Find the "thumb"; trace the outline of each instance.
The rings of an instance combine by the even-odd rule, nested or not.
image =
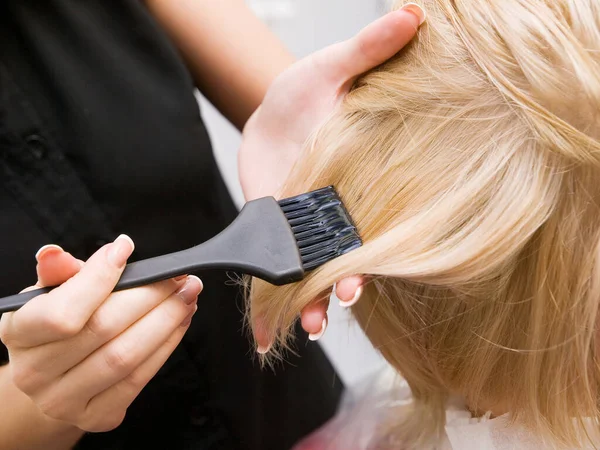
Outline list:
[[[79,272],[84,263],[77,259],[70,254],[64,251],[61,247],[54,245],[48,245],[41,248],[36,255],[38,263],[36,269],[38,278],[37,287],[56,286],[63,283]]]
[[[414,3],[409,3],[399,10],[394,11],[380,18],[367,26],[353,38],[328,47],[312,55],[313,61],[327,75],[343,83],[353,79],[383,63],[400,51],[416,34],[418,28],[425,19],[425,13],[423,9]]]

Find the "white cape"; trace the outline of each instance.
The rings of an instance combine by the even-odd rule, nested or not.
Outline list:
[[[375,432],[377,425],[391,416],[391,411],[397,417],[400,406],[409,404],[413,400],[407,383],[399,377],[393,369],[389,368],[380,373],[347,392],[336,416],[322,428],[296,446],[293,450],[378,450]],[[482,417],[474,418],[459,399],[451,399],[446,410],[445,437],[436,447],[422,450],[554,450],[553,446],[546,444],[523,428],[509,424],[508,415],[491,418],[489,413]],[[403,446],[399,443],[398,450],[402,450]]]

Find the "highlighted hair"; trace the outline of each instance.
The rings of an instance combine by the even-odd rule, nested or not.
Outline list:
[[[361,299],[351,310],[372,343],[409,383],[415,399],[411,422],[397,423],[393,431],[420,448],[443,432],[445,402],[449,395],[460,394],[475,412],[483,405],[512,412],[511,417],[555,445],[581,446],[586,438],[580,423],[587,417],[596,429],[599,423],[598,306],[600,295],[600,3],[596,0],[421,0],[429,15],[417,38],[394,59],[360,78],[343,104],[312,139],[287,182],[281,196],[291,196],[331,184],[336,187],[359,230],[365,246],[323,266],[298,284],[278,288],[253,279],[250,296],[251,317],[260,317],[280,349],[285,346],[300,311],[315,298],[324,297],[336,280],[358,273],[372,276]]]

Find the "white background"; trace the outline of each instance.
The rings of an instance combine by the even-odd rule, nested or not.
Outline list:
[[[259,15],[284,42],[297,57],[301,57],[328,45],[350,37],[364,26],[384,12],[387,0],[246,0]],[[382,358],[372,347],[347,312],[336,304],[332,304],[328,311],[330,322],[327,331],[320,342],[344,382],[351,385],[371,373],[380,369],[385,363]],[[227,184],[238,206],[242,204],[243,200],[237,179],[237,163],[236,156],[240,141],[239,133],[207,102],[199,96],[202,112],[207,124],[212,140],[216,157]]]

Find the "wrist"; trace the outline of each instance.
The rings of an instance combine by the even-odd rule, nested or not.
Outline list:
[[[15,449],[19,448],[53,450],[63,450],[72,448],[79,439],[83,436],[84,432],[71,424],[53,419],[44,414],[33,401],[13,384],[10,369],[10,364],[0,367],[0,398],[2,398],[2,406],[0,406],[0,415],[9,418],[0,424],[0,449]],[[2,408],[6,408],[6,412],[10,411],[10,414],[3,414]]]

